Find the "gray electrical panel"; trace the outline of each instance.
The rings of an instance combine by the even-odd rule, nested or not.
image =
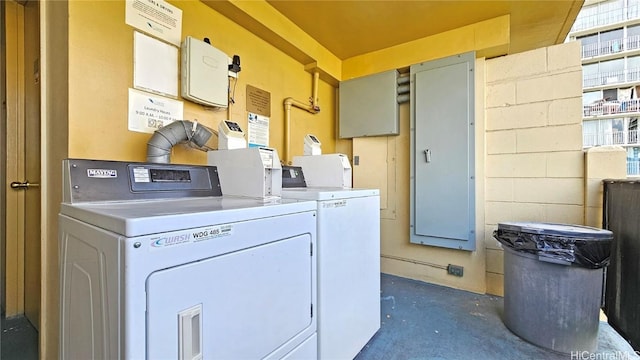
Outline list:
[[[398,73],[395,69],[381,73],[340,82],[339,89],[339,138],[399,135],[399,125],[397,95],[397,83]]]
[[[411,102],[410,215],[410,241],[413,243],[472,251],[475,250],[475,173],[474,77],[475,53],[472,52],[411,66]]]

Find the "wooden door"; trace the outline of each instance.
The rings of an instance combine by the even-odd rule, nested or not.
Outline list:
[[[35,327],[39,328],[40,306],[40,245],[40,112],[39,45],[39,20],[38,5],[36,1],[18,3],[14,1],[5,1],[6,46],[4,55],[6,66],[6,171],[6,206],[4,213],[6,224],[6,241],[4,265],[5,285],[5,296],[4,301],[6,316],[25,315]]]

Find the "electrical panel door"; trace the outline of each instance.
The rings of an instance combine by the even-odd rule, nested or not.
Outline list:
[[[410,241],[414,243],[467,250],[475,250],[475,188],[474,171],[475,137],[474,122],[474,72],[475,53],[460,55],[411,66],[412,97],[411,112],[412,131],[411,138],[411,202]]]
[[[395,69],[385,72],[339,82],[339,135],[340,139],[361,137],[399,135],[399,124],[397,94],[397,85],[398,73]]]

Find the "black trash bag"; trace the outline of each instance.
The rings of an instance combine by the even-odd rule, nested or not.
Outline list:
[[[609,263],[611,243],[613,239],[612,231],[577,225],[546,223],[509,222],[498,224],[498,229],[494,231],[493,235],[501,244],[514,250],[537,255],[542,258],[574,264],[591,269],[605,268]]]

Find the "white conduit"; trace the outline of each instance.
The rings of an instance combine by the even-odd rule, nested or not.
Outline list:
[[[402,74],[404,75],[400,75],[397,79],[397,84],[400,85],[407,84],[410,82],[410,78],[409,74]]]
[[[318,92],[319,72],[315,70],[313,74],[312,95],[308,104],[294,99],[290,97],[284,99],[284,108],[285,112],[284,127],[284,148],[282,156],[282,159],[285,164],[290,164],[289,154],[290,150],[290,132],[291,112],[291,108],[294,107],[304,110],[312,114],[316,114],[320,112],[320,108],[318,105]]]
[[[397,103],[400,104],[410,101],[410,77],[407,73],[406,75],[402,75],[397,78]]]

